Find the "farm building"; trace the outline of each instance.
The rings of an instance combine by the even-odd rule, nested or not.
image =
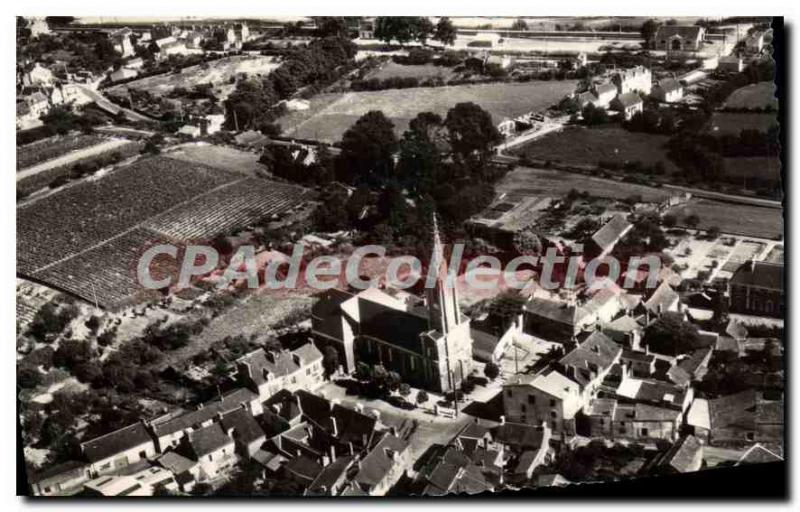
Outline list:
[[[659,27],[654,38],[654,47],[656,50],[671,51],[696,51],[701,49],[701,45],[705,35],[705,28],[698,26],[668,25],[663,25]]]

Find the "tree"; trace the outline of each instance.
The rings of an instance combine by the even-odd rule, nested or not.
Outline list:
[[[517,18],[514,22],[511,27],[511,30],[521,31],[525,31],[528,30],[528,26],[524,19],[522,18]]]
[[[437,23],[434,34],[433,39],[437,40],[446,46],[452,46],[454,43],[456,38],[457,32],[451,20],[447,17],[441,17]]]
[[[660,23],[653,19],[649,19],[643,23],[640,30],[643,39],[644,39],[648,45],[654,37],[660,25]]]
[[[698,215],[694,214],[691,214],[686,217],[684,221],[688,228],[695,229],[699,225],[700,221],[700,219]]]
[[[422,404],[423,404],[429,400],[429,396],[425,390],[420,390],[417,392],[416,399],[416,403],[421,405]]]
[[[342,180],[351,183],[366,182],[376,184],[381,184],[392,175],[394,164],[393,155],[398,145],[393,123],[380,111],[370,111],[365,114],[343,134],[340,146],[341,151],[337,165]]]
[[[485,364],[484,372],[485,376],[491,380],[495,380],[500,374],[500,369],[498,365],[491,361]]]
[[[493,146],[501,142],[502,137],[495,126],[489,113],[473,102],[463,102],[457,104],[449,110],[444,123],[448,131],[450,144],[455,154],[460,158],[463,163],[478,163],[483,164],[492,152]]]
[[[327,375],[331,375],[335,373],[339,365],[339,353],[335,346],[328,345],[324,348],[323,365]]]
[[[22,388],[28,389],[32,389],[39,385],[42,381],[42,374],[36,367],[30,366],[20,366],[17,371],[17,385]]]
[[[347,37],[349,36],[349,30],[346,21],[344,17],[316,17],[315,20],[317,29],[316,29],[318,37],[326,37],[330,36]]]
[[[399,394],[403,397],[407,397],[409,396],[411,392],[411,388],[409,384],[405,383],[401,383],[398,390]]]
[[[399,44],[403,45],[413,40],[424,44],[434,31],[434,27],[427,17],[377,17],[375,21],[375,30],[374,34],[376,38],[387,43],[396,40]]]
[[[673,214],[665,214],[662,219],[662,223],[666,228],[670,229],[675,227],[677,223],[677,217]]]
[[[706,233],[709,239],[715,239],[719,237],[721,232],[720,228],[717,226],[710,226],[706,231]]]
[[[589,126],[604,124],[608,122],[608,115],[605,109],[596,107],[591,103],[588,103],[583,109],[581,113],[585,124]]]
[[[645,330],[642,342],[650,350],[659,354],[674,356],[685,354],[702,347],[702,341],[699,336],[698,329],[692,324],[683,320],[682,314],[675,312],[665,312]]]

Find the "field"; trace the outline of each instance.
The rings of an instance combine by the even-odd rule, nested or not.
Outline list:
[[[279,65],[274,57],[260,56],[235,56],[185,68],[179,73],[167,73],[144,78],[106,89],[108,93],[114,95],[127,95],[127,89],[145,90],[156,96],[163,96],[178,88],[190,90],[197,85],[211,82],[214,86],[214,92],[218,99],[225,99],[233,90],[235,86],[229,83],[230,78],[242,73],[252,76],[257,74],[266,75]]]
[[[669,136],[632,132],[614,126],[595,128],[572,126],[560,131],[549,134],[509,151],[517,155],[525,155],[531,158],[571,164],[584,164],[597,165],[599,161],[640,161],[649,165],[662,161],[669,173],[677,171],[677,167],[667,158],[665,146]]]
[[[407,128],[408,122],[421,112],[432,111],[444,117],[449,109],[459,102],[475,102],[491,114],[496,124],[506,117],[515,117],[528,112],[542,110],[556,103],[568,93],[573,91],[575,84],[573,80],[518,83],[502,83],[388,90],[364,92],[350,92],[342,94],[322,94],[312,98],[310,110],[291,113],[278,120],[287,136],[333,142],[340,140],[343,133],[361,116],[371,110],[380,110],[394,122],[398,136]]]
[[[283,214],[304,203],[304,189],[245,176],[241,174],[160,156],[142,159],[103,175],[85,180],[17,208],[17,274],[63,290],[90,301],[96,297],[101,306],[113,307],[126,301],[139,289],[134,279],[136,257],[151,243],[169,240],[184,241],[189,239],[210,237],[268,216]]]
[[[721,112],[714,112],[705,129],[716,134],[728,133],[737,134],[742,130],[749,129],[753,130],[766,131],[772,126],[778,124],[776,113],[743,113]]]
[[[51,137],[16,148],[17,171],[25,169],[46,161],[66,154],[75,150],[88,147],[102,142],[104,139],[97,135],[75,134],[69,134],[67,135]]]
[[[773,82],[759,82],[759,83],[748,85],[733,92],[727,99],[723,108],[740,109],[762,109],[768,107],[778,110],[778,102],[775,96],[775,86]]]
[[[781,184],[781,162],[779,158],[775,157],[737,157],[735,158],[724,158],[724,164],[725,172],[727,176],[744,180],[752,178],[762,182]]]
[[[693,198],[686,204],[677,206],[671,209],[669,213],[677,216],[679,225],[682,225],[687,215],[696,214],[700,219],[699,229],[707,229],[715,225],[724,233],[753,237],[777,239],[783,236],[783,213],[781,209],[730,203],[699,198]]]
[[[260,170],[265,170],[264,166],[258,163],[259,155],[255,153],[237,150],[233,148],[202,143],[189,143],[169,149],[168,157],[192,163],[197,163],[224,170],[231,170],[251,175]]]
[[[400,77],[404,78],[413,77],[422,80],[430,78],[439,77],[446,81],[454,75],[452,68],[430,64],[420,65],[404,65],[398,64],[392,61],[389,61],[367,75],[367,79],[383,79],[395,77]]]
[[[614,199],[623,199],[632,195],[641,195],[644,201],[653,202],[663,201],[670,196],[669,191],[641,185],[626,183],[608,179],[596,178],[580,174],[553,170],[524,167],[518,167],[506,175],[496,185],[495,190],[498,195],[504,193],[516,196],[548,196],[559,197],[574,189],[587,192],[593,196]]]

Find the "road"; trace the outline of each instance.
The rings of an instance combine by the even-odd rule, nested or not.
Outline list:
[[[92,146],[75,150],[61,156],[22,170],[16,173],[16,179],[19,181],[47,170],[68,165],[76,161],[103,153],[130,143],[128,139],[114,138]]]
[[[101,108],[115,115],[122,111],[130,121],[153,121],[149,118],[129,109],[121,107],[113,103],[100,93],[93,89],[82,84],[75,84],[86,96],[90,98]]]

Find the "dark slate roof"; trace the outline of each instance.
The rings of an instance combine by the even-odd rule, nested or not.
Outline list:
[[[245,408],[239,408],[223,416],[221,423],[226,432],[230,429],[233,429],[233,438],[244,445],[256,441],[260,438],[265,438],[265,433],[251,414]]]
[[[634,92],[628,92],[623,94],[619,94],[616,99],[617,102],[625,108],[631,107],[631,106],[642,103],[642,99],[638,93]]]
[[[654,403],[668,404],[676,408],[681,408],[686,397],[687,390],[671,383],[655,380],[642,380],[635,397],[636,400]]]
[[[350,456],[346,456],[338,458],[323,469],[309,486],[307,490],[310,493],[329,493],[336,483],[352,464],[354,458]]]
[[[285,469],[290,472],[312,481],[317,478],[319,474],[323,471],[323,467],[311,458],[303,455],[289,460],[284,466]]]
[[[140,422],[133,424],[118,430],[83,443],[81,445],[86,458],[91,462],[96,462],[108,458],[132,448],[153,441],[145,426]]]
[[[377,422],[376,418],[361,413],[330,401],[326,399],[303,390],[298,390],[295,394],[299,400],[303,415],[314,425],[325,430],[329,435],[333,435],[333,418],[335,419],[338,432],[337,440],[341,443],[352,442],[356,445],[361,445],[365,436],[368,440],[375,431]]]
[[[702,28],[702,27],[691,25],[661,25],[658,29],[655,38],[658,42],[663,39],[668,39],[676,35],[684,39],[695,40],[699,38]]]
[[[520,449],[536,449],[540,448],[544,437],[544,432],[542,427],[524,424],[508,422],[497,427],[494,431],[494,437],[497,442],[511,446]]]
[[[600,84],[595,86],[598,95],[605,93],[612,92],[616,92],[617,88],[614,84],[610,83],[603,83],[605,84]]]
[[[225,446],[233,443],[233,439],[227,436],[220,425],[215,423],[206,427],[193,431],[188,434],[188,441],[194,453],[198,459],[215,451]]]
[[[581,386],[588,384],[593,378],[591,371],[601,372],[611,366],[622,352],[622,348],[601,332],[594,331],[574,349],[560,359],[559,364],[568,369],[574,369],[574,375],[569,375],[571,371],[566,373]]]
[[[783,292],[784,288],[784,278],[783,265],[764,262],[746,262],[739,267],[734,273],[730,280],[730,284],[758,286]]]
[[[39,483],[43,483],[50,480],[55,481],[67,480],[72,479],[81,475],[86,471],[87,465],[85,462],[72,460],[45,468],[31,474],[29,479],[31,484]]]
[[[648,354],[644,352],[636,351],[627,348],[623,348],[621,359],[634,361],[646,363],[651,363],[656,359],[652,354]]]
[[[421,335],[430,331],[428,320],[420,316],[403,311],[391,308],[375,302],[359,299],[359,307],[362,320],[360,333],[392,344],[416,353],[422,353]]]
[[[664,79],[658,82],[658,87],[666,93],[681,89],[682,87],[679,81],[671,78],[667,78],[669,79]]]
[[[390,469],[394,466],[395,462],[389,452],[403,453],[407,449],[408,445],[405,441],[391,434],[387,434],[381,440],[362,460],[360,464],[360,468],[354,479],[359,485],[368,489],[377,484],[384,478]]]
[[[224,414],[241,407],[243,403],[248,403],[258,398],[257,394],[246,388],[239,388],[226,394],[219,398],[214,399],[207,402],[197,409],[178,416],[162,423],[153,424],[153,431],[159,437],[192,428],[205,422],[215,417],[219,414]]]
[[[292,353],[286,350],[265,352],[265,350],[259,349],[244,356],[237,360],[237,364],[242,364],[249,365],[251,376],[256,385],[261,385],[267,381],[266,375],[271,374],[275,376],[282,376],[294,373],[300,369],[299,361],[297,361]]]
[[[618,214],[613,217],[592,236],[592,240],[603,250],[610,250],[619,240],[633,225],[622,215]]]
[[[471,336],[473,340],[473,350],[481,352],[487,356],[493,354],[499,342],[500,338],[497,336],[488,332],[478,329],[470,328]]]

